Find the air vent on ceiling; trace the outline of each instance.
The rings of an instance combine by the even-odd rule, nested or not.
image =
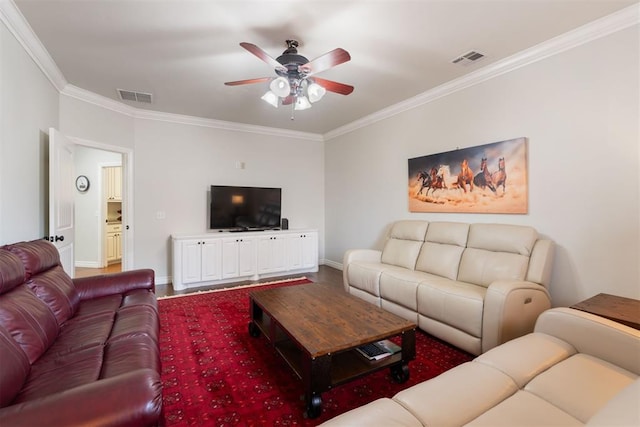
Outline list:
[[[454,64],[459,64],[463,65],[472,63],[479,60],[485,56],[485,55],[477,51],[473,50],[472,50],[468,52],[455,58],[452,62]]]
[[[119,95],[121,100],[128,101],[140,102],[145,103],[152,103],[152,94],[148,93],[139,92],[117,89]]]

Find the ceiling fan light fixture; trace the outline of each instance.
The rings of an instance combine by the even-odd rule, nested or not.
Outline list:
[[[281,76],[271,81],[270,86],[271,91],[276,95],[280,97],[285,97],[289,95],[291,88],[289,82],[286,78]]]
[[[308,85],[307,90],[308,97],[310,102],[314,103],[322,99],[322,98],[326,93],[326,89],[318,84],[316,83],[312,83]]]
[[[279,98],[275,93],[270,90],[269,90],[260,98],[274,107],[278,109],[279,103]]]
[[[312,106],[306,96],[302,95],[296,98],[294,109],[299,111],[308,109]]]

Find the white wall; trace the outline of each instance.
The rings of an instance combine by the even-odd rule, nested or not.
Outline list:
[[[65,94],[60,94],[60,130],[68,136],[79,138],[102,144],[130,149],[134,148],[135,135],[134,131],[135,123],[134,118],[130,115],[108,109]]]
[[[495,222],[531,225],[558,244],[550,292],[555,305],[571,304],[602,291],[640,299],[639,156],[639,27],[635,26],[474,86],[329,141],[326,146],[326,258],[341,264],[344,251],[350,248],[380,248],[383,234],[394,220],[410,218],[444,221]],[[408,212],[407,190],[407,159],[416,157],[509,139],[518,137],[529,137],[529,213],[524,215],[454,214],[417,214]]]
[[[324,257],[324,146],[322,142],[292,137],[273,136],[144,118],[108,109],[62,94],[60,105],[60,124],[62,132],[69,136],[88,140],[93,143],[130,148],[133,152],[133,206],[134,218],[130,231],[133,235],[133,265],[129,268],[151,268],[155,270],[157,283],[165,283],[171,280],[171,251],[170,238],[172,234],[207,232],[207,190],[214,184],[282,187],[283,210],[282,215],[290,219],[289,228],[313,228],[319,230],[320,258]],[[237,161],[244,162],[246,169],[235,169]],[[158,213],[164,214],[164,219],[158,219]]]
[[[213,128],[141,119],[136,119],[134,194],[135,192],[135,266],[154,268],[160,280],[170,275],[170,235],[207,232],[207,192],[212,184],[282,187],[282,216],[288,218],[290,228],[313,228],[319,230],[320,258],[324,255],[324,146],[322,142],[217,129]],[[236,169],[236,162],[244,162],[246,169]],[[165,215],[163,219],[157,219],[159,212]]]
[[[48,136],[49,128],[58,126],[58,92],[33,61],[3,23],[0,23],[0,244],[43,238],[48,231]]]

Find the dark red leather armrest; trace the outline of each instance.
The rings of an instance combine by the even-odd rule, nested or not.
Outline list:
[[[135,270],[89,277],[73,279],[74,285],[82,300],[89,299],[115,294],[120,294],[137,289],[148,289],[155,292],[155,278],[154,271],[150,269]]]
[[[0,426],[29,427],[44,425],[51,427],[58,426],[70,427],[75,426],[146,426],[157,425],[161,414],[162,396],[162,388],[159,374],[151,369],[141,369],[129,373],[98,381],[39,399],[9,406],[0,409]]]

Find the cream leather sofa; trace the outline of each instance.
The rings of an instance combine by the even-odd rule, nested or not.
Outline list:
[[[343,265],[344,288],[347,292],[414,322],[423,330],[475,355],[480,354],[502,343],[532,331],[538,315],[552,306],[547,288],[551,273],[554,250],[553,242],[539,237],[535,229],[525,226],[498,224],[475,224],[405,220],[394,223],[382,251],[362,249],[350,250],[345,253]]]
[[[483,354],[472,361],[458,366],[434,378],[400,392],[391,399],[383,398],[338,416],[321,425],[325,427],[350,426],[510,426],[640,426],[640,331],[600,317],[568,308],[555,308],[544,312],[537,321],[534,332],[501,345]]]

